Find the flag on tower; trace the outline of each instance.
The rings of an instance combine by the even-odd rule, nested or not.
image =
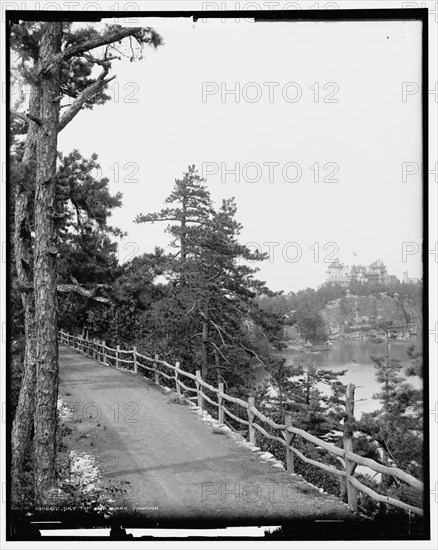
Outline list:
[[[357,255],[355,251],[353,251],[353,256],[356,256],[357,258]]]

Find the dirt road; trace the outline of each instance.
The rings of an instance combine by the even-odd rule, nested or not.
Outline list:
[[[106,484],[125,485],[129,488],[127,497],[114,500],[114,508],[127,507],[117,513],[139,516],[152,521],[198,518],[240,522],[255,519],[273,524],[295,519],[335,519],[352,520],[355,516],[346,505],[334,497],[321,493],[297,476],[293,476],[260,459],[258,454],[238,446],[230,436],[218,433],[187,406],[169,403],[169,397],[151,382],[141,376],[103,365],[61,345],[60,352],[60,396],[66,405],[74,411],[74,431],[69,437],[68,445],[70,449],[94,455]]]

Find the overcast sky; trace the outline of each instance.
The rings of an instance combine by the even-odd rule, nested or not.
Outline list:
[[[413,172],[421,162],[421,95],[414,89],[421,80],[421,24],[417,22],[259,23],[176,20],[140,20],[140,26],[154,26],[166,43],[156,51],[145,49],[143,60],[132,64],[128,59],[113,63],[113,73],[119,76],[111,88],[115,101],[80,114],[60,135],[59,148],[66,154],[75,147],[85,156],[98,153],[103,175],[111,179],[110,190],[123,192],[123,207],[115,212],[111,222],[129,234],[120,244],[120,260],[169,244],[164,224],[133,224],[136,214],[159,211],[175,182],[191,163],[207,176],[207,184],[215,202],[234,196],[238,206],[237,219],[244,225],[241,241],[271,253],[270,260],[260,264],[260,276],[274,290],[295,291],[308,286],[315,287],[325,280],[328,262],[337,257],[341,262],[369,264],[380,257],[399,279],[407,269],[410,276],[421,276],[422,194],[420,170],[403,178],[403,163],[411,163],[404,169]],[[403,99],[403,81],[408,94]],[[225,92],[234,88],[238,95]]]

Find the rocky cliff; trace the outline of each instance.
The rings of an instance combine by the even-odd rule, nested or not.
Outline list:
[[[414,334],[422,331],[422,316],[421,305],[410,299],[402,299],[391,296],[386,293],[381,293],[377,295],[365,296],[358,296],[352,295],[343,297],[328,303],[320,314],[326,325],[330,339],[349,338],[377,337],[381,332],[376,327],[392,327],[393,336],[403,337],[407,334]]]

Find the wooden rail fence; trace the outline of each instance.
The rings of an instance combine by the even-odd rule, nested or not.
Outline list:
[[[202,379],[200,369],[194,374],[182,370],[179,362],[173,365],[161,359],[156,355],[152,358],[138,352],[136,346],[131,350],[124,350],[117,346],[113,348],[100,341],[59,331],[59,342],[85,354],[89,357],[107,365],[137,373],[144,370],[154,373],[154,381],[160,386],[160,376],[174,381],[176,392],[180,394],[184,391],[193,394],[189,399],[195,401],[202,411],[205,401],[218,409],[217,419],[220,423],[224,423],[225,415],[248,427],[250,444],[256,445],[256,434],[260,431],[266,438],[282,443],[286,448],[286,470],[294,474],[294,455],[298,456],[302,461],[346,479],[348,504],[357,513],[357,492],[361,491],[376,501],[391,505],[419,515],[423,517],[423,509],[388,496],[382,495],[360,482],[354,474],[357,465],[365,466],[378,473],[393,476],[418,490],[423,491],[423,483],[411,475],[396,467],[385,466],[375,461],[352,452],[352,439],[344,434],[343,448],[336,446],[292,425],[291,415],[285,415],[285,424],[279,424],[262,414],[255,406],[254,397],[249,397],[248,401],[225,394],[223,382],[216,388]],[[292,445],[293,435],[297,435],[316,446],[324,449],[338,458],[344,469],[342,469],[310,459]],[[233,413],[225,406],[225,402],[237,404],[246,412],[246,418],[242,418]],[[270,434],[259,424],[262,423],[279,432],[280,436]],[[206,389],[217,395],[217,402],[205,393]],[[195,385],[190,386],[182,381],[181,377],[188,379]],[[347,398],[352,389],[350,384],[347,393]],[[165,372],[160,366],[164,367],[172,373]],[[131,365],[127,370],[126,365]]]

